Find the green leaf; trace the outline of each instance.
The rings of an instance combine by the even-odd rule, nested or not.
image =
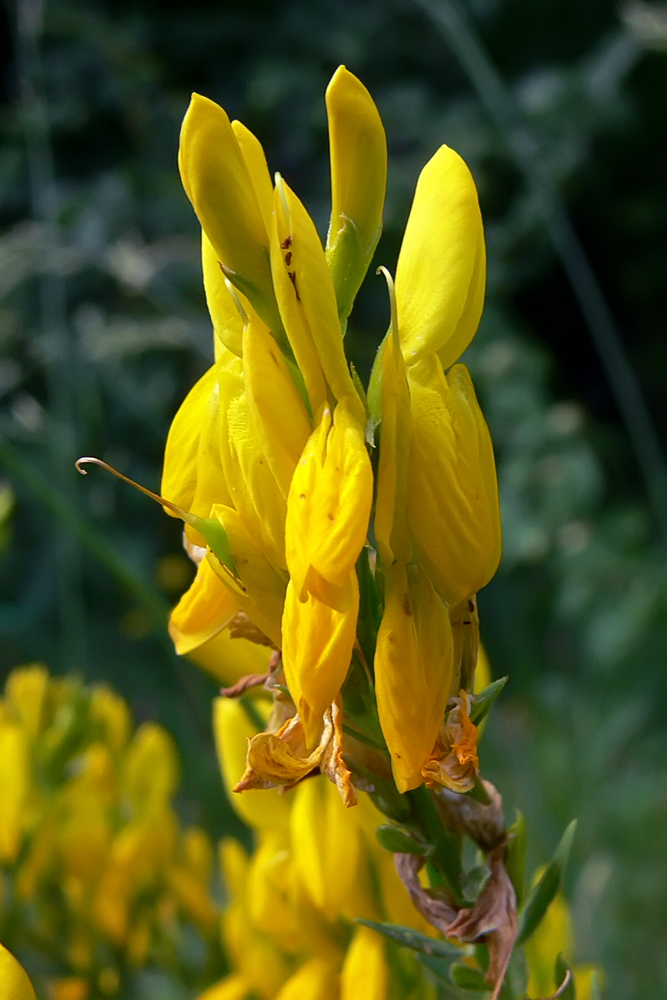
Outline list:
[[[558,954],[555,965],[555,986],[557,991],[561,988],[569,973],[570,978],[568,983],[564,990],[559,994],[559,1000],[576,1000],[576,992],[573,974],[571,969],[561,954]]]
[[[505,868],[514,888],[518,907],[522,905],[525,893],[526,855],[526,829],[525,818],[518,808],[515,812],[515,822],[508,828],[505,861]]]
[[[424,934],[401,925],[377,922],[359,918],[355,922],[366,926],[392,940],[398,944],[425,955],[441,958],[461,957],[461,949],[442,940],[432,938]]]
[[[349,669],[341,693],[343,699],[344,717],[352,730],[351,735],[355,735],[355,730],[361,735],[357,737],[368,745],[383,751],[386,746],[379,721],[374,690],[362,659],[356,651],[352,657]]]
[[[360,597],[357,630],[357,638],[370,672],[373,666],[377,636],[382,616],[382,607],[375,578],[370,565],[370,549],[364,546],[357,561],[356,567],[359,584]]]
[[[494,702],[507,683],[508,677],[506,676],[495,681],[478,694],[471,696],[471,703],[470,720],[478,727],[490,710]]]
[[[380,844],[384,849],[393,853],[407,853],[427,857],[433,850],[433,845],[421,841],[408,831],[392,824],[380,824],[376,830],[376,835]]]
[[[524,908],[520,921],[520,928],[517,945],[525,943],[539,925],[552,901],[561,887],[563,875],[568,861],[574,836],[576,829],[577,821],[573,820],[566,829],[551,862],[547,866],[542,876],[532,891]]]
[[[458,988],[473,992],[482,992],[487,994],[491,992],[491,987],[485,982],[484,975],[480,970],[474,969],[467,965],[462,963],[455,963],[451,965],[450,973],[451,979]]]

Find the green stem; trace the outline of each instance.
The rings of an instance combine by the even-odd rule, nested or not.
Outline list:
[[[449,832],[443,825],[432,797],[426,786],[422,786],[406,793],[411,803],[414,815],[425,839],[435,847],[430,859],[442,875],[458,907],[464,905],[460,886],[461,866],[461,838],[459,834]]]

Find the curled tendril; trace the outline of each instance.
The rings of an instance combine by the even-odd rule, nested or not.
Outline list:
[[[87,464],[95,464],[105,469],[116,477],[132,486],[162,506],[170,510],[182,519],[187,521],[189,514],[181,508],[126,476],[104,461],[98,458],[89,456],[85,456],[76,460],[75,465],[78,472],[82,475],[87,475],[88,471],[83,466]]]
[[[567,969],[564,979],[557,991],[549,997],[543,1000],[556,1000],[563,995],[569,986],[572,980],[572,973],[570,969]]]

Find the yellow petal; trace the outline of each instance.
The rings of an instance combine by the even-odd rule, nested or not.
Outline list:
[[[312,430],[309,417],[283,356],[267,328],[259,321],[251,321],[246,328],[243,337],[244,376],[253,433],[283,496],[287,498],[294,470]]]
[[[385,570],[385,606],[378,637],[375,659],[376,692],[381,726],[391,754],[394,777],[401,793],[422,784],[421,771],[432,751],[443,720],[451,683],[453,668],[453,641],[447,609],[433,588],[426,574],[420,566],[407,570],[403,564],[397,563]]]
[[[268,637],[276,648],[281,647],[281,625],[287,581],[268,560],[261,549],[257,546],[245,528],[237,511],[227,506],[214,505],[210,516],[218,519],[225,529],[239,579],[235,580],[210,552],[207,557],[211,565],[222,581],[229,589],[253,623]]]
[[[246,892],[250,919],[257,930],[271,936],[280,947],[291,953],[302,951],[309,943],[303,932],[293,901],[293,862],[290,856],[288,831],[284,829],[263,832],[253,855],[249,871]]]
[[[318,419],[327,400],[325,380],[337,401],[348,395],[354,397],[363,416],[363,407],[356,393],[345,356],[334,288],[322,245],[313,222],[301,202],[282,179],[274,192],[274,214],[271,235],[271,265],[276,294],[286,332],[305,381],[314,417]]]
[[[525,950],[529,973],[528,992],[532,997],[549,996],[554,992],[554,968],[557,956],[561,953],[567,962],[571,962],[573,950],[573,933],[571,916],[565,898],[559,893],[552,902],[537,929],[526,943]]]
[[[216,443],[219,431],[219,364],[211,366],[190,391],[172,421],[166,445],[161,488],[162,496],[185,510],[204,516],[208,516],[213,498],[222,503],[226,502],[228,493],[220,460],[219,447]],[[200,536],[196,541],[203,544]]]
[[[276,481],[263,446],[265,441],[258,431],[252,412],[240,361],[220,368],[220,395],[224,403],[221,412],[220,434],[222,463],[232,502],[251,538],[274,566],[286,569],[284,543],[286,499]]]
[[[283,664],[287,684],[303,724],[308,746],[313,747],[320,738],[324,714],[339,693],[348,671],[355,640],[359,600],[359,589],[356,574],[353,569],[348,579],[350,596],[348,609],[340,613],[309,594],[304,602],[299,600],[292,582],[287,587],[282,626],[283,644],[282,648]]]
[[[374,529],[380,556],[385,565],[391,565],[395,558],[407,564],[412,555],[412,542],[408,525],[407,504],[408,465],[410,442],[410,400],[403,359],[395,337],[390,335],[387,339],[382,355],[381,366],[382,375],[381,392],[381,420],[377,494]]]
[[[132,721],[128,706],[124,700],[110,688],[103,684],[98,684],[93,686],[91,690],[89,711],[91,721],[95,727],[100,729],[104,740],[114,753],[120,753],[126,746],[129,738]]]
[[[404,356],[409,365],[428,353],[446,351],[449,365],[458,358],[474,335],[481,313],[484,291],[484,255],[481,217],[475,184],[468,168],[460,156],[447,146],[442,146],[423,169],[418,182],[399,257],[396,274],[399,328]]]
[[[22,723],[31,740],[36,739],[42,729],[45,704],[49,681],[48,670],[41,663],[13,669],[6,681],[5,696],[8,707]]]
[[[0,996],[5,1000],[36,1000],[33,988],[27,975],[19,963],[7,949],[0,945]]]
[[[207,559],[203,559],[199,565],[196,576],[190,588],[182,597],[171,613],[169,624],[169,633],[174,643],[177,654],[182,655],[189,653],[213,637],[227,625],[239,609],[238,603],[216,574]]]
[[[251,176],[228,117],[221,107],[204,97],[194,93],[182,125],[179,155],[179,165],[185,190],[210,241],[229,278],[249,299],[258,313],[275,333],[280,329],[271,278],[268,248],[268,235]]]
[[[315,905],[330,919],[342,916],[368,916],[368,901],[364,898],[362,872],[367,862],[363,849],[363,842],[354,816],[355,810],[347,810],[335,787],[321,775],[301,783],[296,790],[290,825],[292,853],[300,882]]]
[[[352,943],[348,950],[341,978],[341,1000],[386,1000],[388,985],[388,971],[383,938],[379,934],[361,925],[357,929]]]
[[[127,795],[137,813],[143,813],[164,805],[174,793],[179,781],[179,765],[177,751],[172,737],[160,726],[154,723],[145,723],[138,728],[125,756],[123,785]]]
[[[321,601],[329,600],[326,590],[318,589],[317,576],[309,583],[310,567],[336,590],[343,590],[366,540],[372,500],[372,473],[365,443],[363,428],[357,421],[356,415],[345,399],[335,408],[332,426],[329,411],[324,412],[320,425],[312,434],[294,473],[289,495],[286,527],[286,557],[297,596],[303,600],[308,590],[319,593]],[[341,607],[333,597],[331,605]]]
[[[250,130],[238,120],[233,120],[231,125],[247,167],[263,220],[268,234],[273,208],[273,186],[264,151],[260,142]]]
[[[207,989],[203,993],[198,996],[197,1000],[246,1000],[249,994],[251,988],[246,978],[239,974],[232,974]]]
[[[16,860],[22,842],[31,784],[28,735],[24,727],[17,723],[6,721],[0,724],[0,861],[12,863]]]
[[[341,317],[346,318],[366,271],[381,231],[383,208],[386,188],[387,156],[386,138],[378,111],[368,91],[358,79],[341,65],[334,74],[326,92],[331,166],[332,210],[327,243],[327,260],[331,269]]]
[[[242,357],[243,320],[228,288],[217,252],[202,229],[202,266],[204,287],[208,309],[214,329],[217,361],[220,344],[237,356]]]
[[[452,607],[478,592],[491,579],[498,565],[501,548],[500,518],[495,464],[489,432],[476,399],[469,375],[464,365],[456,365],[445,378],[437,356],[430,355],[408,369],[411,398],[412,428],[408,498],[410,525],[417,550],[435,586]]]
[[[299,968],[282,987],[275,1000],[339,1000],[339,975],[335,967],[329,962],[321,958],[312,958]]]
[[[232,794],[245,771],[248,741],[257,735],[257,730],[240,702],[220,697],[214,700],[213,726],[219,762],[229,800],[240,817],[254,829],[278,829],[286,827],[289,815],[290,798],[276,790],[249,790],[239,794]]]

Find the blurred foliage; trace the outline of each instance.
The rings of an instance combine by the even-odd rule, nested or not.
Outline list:
[[[512,677],[489,729],[486,753],[493,779],[528,816],[531,861],[549,856],[567,819],[580,816],[572,884],[577,950],[607,968],[607,996],[627,1000],[660,995],[667,986],[661,931],[667,920],[667,772],[665,758],[667,584],[664,555],[616,404],[567,280],[547,238],[539,199],[525,187],[504,135],[492,124],[473,87],[424,8],[403,0],[190,2],[49,0],[41,18],[39,2],[14,0],[3,9],[10,41],[0,112],[0,355],[0,670],[35,658],[113,682],[131,702],[138,720],[158,718],[176,733],[184,760],[183,816],[218,832],[241,829],[220,794],[208,722],[213,685],[173,656],[165,637],[165,610],[191,578],[174,520],[96,469],[84,483],[72,469],[78,454],[96,454],[153,489],[159,482],[162,448],[174,409],[211,357],[211,337],[200,281],[197,225],[176,176],[177,132],[192,88],[218,101],[262,137],[272,167],[299,189],[322,228],[329,213],[323,88],[338,63],[346,63],[374,93],[389,135],[390,169],[385,231],[375,259],[393,269],[418,168],[445,140],[469,160],[480,189],[490,258],[488,307],[469,359],[497,446],[506,548],[500,574],[480,598],[484,635],[496,673]],[[667,195],[664,178],[667,132],[667,19],[661,5],[543,0],[468,0],[469,21],[508,85],[517,110],[539,139],[540,163],[563,200],[603,286],[663,439],[667,422],[664,337]],[[382,282],[369,277],[350,321],[350,355],[365,375],[389,314]]]

